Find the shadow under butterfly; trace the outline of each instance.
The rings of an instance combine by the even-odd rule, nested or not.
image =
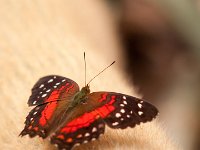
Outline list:
[[[157,116],[158,112],[157,108],[151,104],[141,99],[127,95],[119,93],[103,91],[90,93],[89,85],[92,80],[116,62],[115,61],[100,72],[86,84],[86,71],[85,72],[85,85],[80,91],[78,84],[72,80],[61,76],[55,75],[46,76],[39,79],[32,89],[32,93],[28,101],[28,106],[35,106],[26,117],[25,126],[19,136],[29,135],[31,138],[37,135],[43,138],[50,137],[50,141],[59,149],[64,149],[69,150],[81,144],[98,139],[100,135],[104,133],[106,125],[114,129],[124,129],[128,127],[135,127],[136,125],[150,121]],[[85,70],[86,68],[85,54],[84,52]]]

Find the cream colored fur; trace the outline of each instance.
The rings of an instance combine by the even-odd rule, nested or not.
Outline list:
[[[116,64],[92,82],[91,87],[92,91],[104,90],[111,91],[120,92],[136,96],[139,96],[134,93],[134,88],[129,85],[121,70],[123,63],[123,57],[120,52],[121,48],[115,32],[115,29],[108,9],[102,1],[95,1],[91,0],[81,1],[77,0],[73,1],[65,0],[34,0],[30,1],[18,0],[0,0],[0,101],[0,150],[20,150],[25,149],[32,150],[55,149],[53,145],[49,144],[49,140],[43,140],[37,137],[32,139],[27,136],[22,138],[17,136],[24,127],[25,118],[31,109],[27,105],[27,101],[31,93],[31,89],[34,84],[40,77],[51,74],[56,74],[65,76],[74,80],[82,87],[84,84],[84,71],[83,52],[86,51],[87,63],[87,78],[93,77],[96,73],[114,60],[118,60]],[[91,142],[80,147],[78,149],[129,149],[136,150],[153,149],[158,150],[169,149],[167,150],[179,149],[172,139],[168,137],[165,130],[159,124],[159,119],[150,122],[134,128],[129,128],[125,130],[113,130],[106,127],[106,133],[97,141]]]

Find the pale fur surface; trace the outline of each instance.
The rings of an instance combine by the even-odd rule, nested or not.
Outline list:
[[[19,150],[23,149],[34,150],[48,149],[55,150],[54,146],[50,144],[48,140],[43,140],[37,137],[31,139],[27,136],[22,138],[17,136],[24,127],[25,118],[31,109],[27,105],[27,101],[31,93],[31,89],[34,84],[40,77],[51,74],[56,74],[65,76],[74,80],[82,87],[84,84],[84,74],[83,51],[86,51],[87,63],[87,78],[91,78],[100,70],[114,60],[117,60],[117,64],[112,67],[94,81],[91,85],[91,91],[97,91],[101,90],[120,92],[136,96],[133,92],[134,88],[130,86],[120,70],[123,61],[120,52],[120,46],[116,38],[114,26],[108,9],[102,1],[85,0],[87,1],[49,0],[42,0],[26,1],[20,0],[16,1],[12,0],[0,0],[0,80],[0,117],[1,121],[0,128],[0,149],[7,150]],[[134,128],[129,128],[125,130],[113,130],[106,127],[106,133],[97,141],[91,142],[80,147],[77,149],[130,149],[134,150],[155,149],[167,149],[171,150],[179,148],[172,138],[167,136],[166,131],[159,124],[159,119],[150,122]]]

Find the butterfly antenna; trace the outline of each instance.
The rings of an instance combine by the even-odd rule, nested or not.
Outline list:
[[[86,62],[85,51],[84,54],[84,58],[85,70],[85,87],[86,85]]]
[[[89,81],[87,85],[89,85],[89,83],[102,73],[108,68],[114,64],[115,62],[114,60],[110,65],[105,68],[95,76]]]

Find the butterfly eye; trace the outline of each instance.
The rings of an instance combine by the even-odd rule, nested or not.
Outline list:
[[[86,96],[81,102],[81,104],[87,104],[88,97]]]
[[[87,102],[86,101],[82,101],[81,104],[87,104]]]

